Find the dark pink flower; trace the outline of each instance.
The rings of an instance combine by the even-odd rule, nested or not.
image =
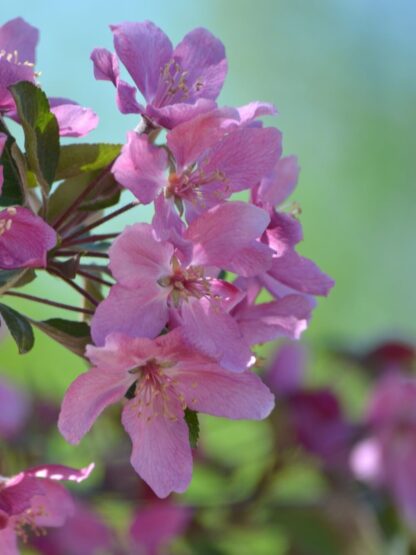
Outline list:
[[[99,306],[92,321],[92,335],[96,344],[103,345],[108,334],[115,331],[125,333],[133,337],[156,337],[169,321],[170,326],[180,325],[188,342],[209,356],[216,358],[226,368],[237,371],[245,370],[251,357],[250,348],[236,322],[229,313],[243,295],[236,287],[215,277],[222,268],[243,276],[255,275],[265,270],[271,263],[271,251],[257,240],[268,223],[268,215],[264,210],[242,202],[232,202],[216,206],[192,222],[183,234],[183,238],[190,246],[190,256],[186,256],[169,241],[156,240],[153,227],[148,224],[137,224],[127,228],[113,244],[110,250],[110,268],[118,283],[112,288],[108,297]]]
[[[10,207],[0,212],[0,269],[11,269],[27,267],[46,267],[46,262],[47,252],[56,245],[57,238],[55,230],[46,223],[39,217],[26,208],[18,207]]]
[[[136,512],[130,531],[130,535],[133,545],[137,549],[142,549],[146,555],[160,555],[169,544],[173,540],[183,534],[193,514],[189,508],[175,504],[169,501],[154,501]]]
[[[17,544],[18,538],[26,541],[31,532],[35,533],[47,527],[57,527],[63,525],[67,517],[71,515],[74,509],[72,499],[69,493],[57,482],[63,480],[70,480],[80,482],[88,477],[94,467],[93,463],[89,467],[77,470],[60,465],[47,465],[30,469],[10,478],[0,477],[0,551],[2,555],[18,555],[19,551]]]
[[[134,339],[118,334],[108,336],[104,347],[87,347],[87,356],[95,366],[80,376],[72,383],[64,397],[58,426],[64,437],[71,443],[78,443],[106,407],[123,399],[128,391],[130,398],[125,403],[122,415],[122,422],[132,441],[131,463],[138,473],[160,497],[165,497],[173,491],[184,492],[192,477],[192,456],[187,425],[184,419],[184,408],[213,415],[234,419],[264,419],[273,408],[273,396],[257,375],[249,371],[234,373],[226,371],[213,360],[189,348],[184,341],[181,332],[177,329],[154,340],[144,339]]]
[[[0,156],[1,158],[7,139],[7,135],[3,134],[5,133],[0,133]],[[4,166],[0,165],[0,196],[2,193],[2,189],[4,180],[3,167]]]
[[[178,124],[215,107],[215,101],[222,87],[227,71],[227,65],[224,48],[221,42],[205,29],[197,28],[186,35],[174,50],[168,37],[155,25],[148,21],[139,23],[127,22],[111,26],[114,38],[114,44],[117,55],[128,71],[134,82],[146,101],[147,107],[143,106],[136,101],[136,89],[120,79],[117,57],[105,49],[99,48],[94,50],[91,56],[94,66],[94,74],[97,79],[111,81],[117,87],[117,103],[121,113],[139,113],[156,124],[170,129]]]
[[[416,483],[414,477],[414,470],[416,463],[416,380],[412,378],[405,378],[397,374],[390,374],[383,378],[376,387],[370,401],[367,418],[367,423],[371,429],[369,437],[357,445],[351,456],[352,469],[358,478],[375,484],[382,485],[390,492],[409,525],[416,529]]]
[[[39,38],[39,31],[27,23],[21,18],[16,18],[0,27],[0,112],[19,122],[15,104],[8,87],[20,81],[28,81],[36,84],[35,61],[36,48]],[[60,135],[75,137],[82,136],[88,133],[98,125],[98,116],[89,108],[84,108],[72,101],[58,98],[50,98],[51,111],[56,115],[60,129]]]
[[[0,380],[0,405],[1,409],[0,414],[0,438],[10,439],[19,434],[27,420],[30,406],[29,400],[27,396],[22,390],[18,389],[2,377]],[[0,326],[4,326],[3,321]]]
[[[99,555],[103,553],[110,553],[115,555],[113,533],[98,514],[85,504],[75,500],[73,513],[66,519],[65,526],[49,531],[47,535],[33,538],[31,543],[43,555]]]
[[[223,109],[200,115],[193,119],[178,126],[167,134],[167,145],[171,154],[169,157],[166,150],[151,144],[147,136],[132,132],[128,133],[128,141],[114,165],[113,172],[118,182],[130,190],[142,202],[146,204],[156,199],[159,194],[163,193],[167,200],[180,206],[185,205],[188,220],[192,219],[195,215],[225,200],[234,193],[254,186],[273,169],[281,153],[281,135],[278,129],[246,126],[239,124],[233,127],[227,126],[226,122],[236,114],[230,109]],[[165,174],[169,168],[169,175]]]

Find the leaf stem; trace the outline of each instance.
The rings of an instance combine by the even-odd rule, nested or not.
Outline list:
[[[95,313],[91,310],[64,304],[38,297],[18,292],[8,291],[2,294],[4,295],[11,296],[20,298],[47,305],[66,310],[92,315]]]

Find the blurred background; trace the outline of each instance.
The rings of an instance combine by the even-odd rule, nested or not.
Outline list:
[[[353,418],[362,415],[368,378],[350,362],[332,354],[338,350],[360,352],[387,338],[411,340],[416,333],[415,303],[416,161],[416,76],[414,63],[416,52],[416,4],[411,0],[201,0],[103,2],[95,0],[51,4],[45,0],[15,0],[1,6],[2,23],[19,15],[42,31],[36,58],[42,87],[50,96],[66,96],[94,109],[100,117],[100,126],[87,137],[88,142],[124,142],[126,132],[137,124],[136,116],[122,116],[115,106],[114,91],[110,84],[94,81],[89,54],[95,46],[113,47],[108,24],[128,20],[151,19],[177,43],[192,27],[206,26],[225,43],[229,62],[229,76],[219,100],[223,105],[239,105],[257,99],[275,103],[280,114],[267,122],[283,131],[285,154],[297,154],[301,168],[300,181],[292,199],[301,205],[305,239],[300,250],[337,281],[328,299],[321,300],[302,341],[309,349],[307,382],[311,384],[331,386],[340,396],[345,412]],[[226,503],[249,489],[259,475],[274,438],[269,423],[232,423],[203,419],[203,450],[230,474],[222,475],[203,465],[198,465],[191,488],[179,502],[212,507],[204,516],[214,531]],[[0,369],[19,384],[52,401],[58,401],[68,384],[84,367],[82,361],[40,335],[35,350],[19,358],[11,340],[1,345]],[[202,547],[188,553],[215,554],[337,554],[332,549],[288,551],[288,530],[281,524],[236,529],[232,523],[211,551]],[[68,446],[52,431],[47,451],[68,464],[86,464],[101,446],[100,434],[117,435],[108,418],[78,450]],[[291,493],[312,498],[322,485],[320,474],[308,468],[296,469],[281,484]],[[76,298],[71,291],[51,280],[33,285],[33,291],[67,303]],[[115,231],[134,219],[150,219],[150,208],[141,209],[111,225]],[[120,503],[103,501],[103,512],[123,519],[127,509]],[[21,303],[14,305],[36,317],[51,317],[51,311]],[[408,553],[401,543],[394,554]],[[354,551],[358,555],[379,551]]]

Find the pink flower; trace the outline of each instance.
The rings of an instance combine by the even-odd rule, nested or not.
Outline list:
[[[21,18],[16,18],[0,27],[0,112],[19,122],[15,104],[8,87],[21,81],[36,83],[35,62],[35,52],[39,37],[39,31],[27,23]],[[85,135],[98,125],[98,117],[91,109],[82,107],[70,100],[55,98],[50,98],[51,111],[56,115],[60,129],[60,135],[76,137]]]
[[[224,370],[213,360],[189,348],[183,340],[180,330],[175,330],[154,340],[142,338],[134,339],[118,334],[108,336],[104,347],[88,346],[87,355],[95,367],[80,376],[71,384],[63,400],[58,426],[64,437],[71,443],[78,443],[91,427],[94,421],[106,407],[123,399],[128,391],[129,400],[125,401],[122,416],[122,422],[132,441],[131,463],[143,480],[161,497],[165,497],[173,491],[184,492],[192,477],[192,455],[184,413],[185,408],[213,415],[234,419],[263,419],[270,413],[274,404],[272,395],[259,377],[249,371],[236,374]]]
[[[144,555],[160,555],[165,552],[164,549],[173,540],[183,534],[192,516],[190,508],[174,504],[170,501],[155,501],[150,504],[138,510],[135,516],[130,530],[130,534],[134,548],[143,550]]]
[[[93,51],[91,57],[94,64],[95,79],[111,81],[117,89],[117,103],[121,113],[139,113],[156,124],[170,129],[178,124],[215,107],[215,101],[222,87],[227,70],[224,46],[207,29],[197,28],[186,35],[174,50],[168,37],[155,25],[148,21],[139,23],[127,22],[110,26],[114,36],[114,44],[117,55],[126,68],[147,103],[146,108],[136,101],[136,88],[120,79],[117,56],[100,47]]]
[[[0,133],[0,156],[1,158],[7,139],[7,135],[3,134],[5,133]],[[0,196],[2,193],[2,189],[4,181],[3,165],[0,165]]]
[[[304,381],[306,366],[306,354],[304,346],[297,343],[285,343],[277,349],[270,364],[269,365],[265,377],[265,382],[277,397],[287,396],[301,389]]]
[[[114,331],[125,333],[133,337],[156,337],[168,323],[172,327],[180,325],[188,343],[210,356],[215,358],[227,369],[238,371],[244,370],[251,358],[251,351],[230,311],[243,295],[236,287],[215,277],[221,268],[246,276],[255,275],[267,269],[271,261],[271,250],[256,240],[268,224],[267,212],[241,201],[219,205],[206,212],[192,223],[183,234],[183,239],[190,247],[188,256],[178,249],[169,241],[160,241],[155,238],[154,229],[148,224],[137,224],[126,229],[110,248],[110,268],[118,283],[112,288],[108,297],[99,306],[92,321],[92,336],[96,344],[103,345],[107,335]]]
[[[10,439],[14,438],[21,431],[27,420],[30,406],[29,400],[25,393],[11,384],[2,377],[0,380],[0,405],[2,408],[0,412],[0,438]],[[5,325],[1,322],[2,327]]]
[[[167,134],[167,145],[170,152],[170,157],[166,150],[151,144],[147,136],[132,132],[128,133],[128,141],[114,165],[113,172],[118,182],[130,190],[142,202],[146,204],[155,200],[160,193],[164,193],[166,200],[181,206],[185,204],[187,220],[225,200],[234,193],[254,186],[273,169],[281,153],[281,134],[277,129],[239,125],[228,127],[224,124],[233,114],[229,108],[200,115],[193,119],[178,126]],[[170,173],[166,175],[167,168]]]
[[[253,191],[252,199],[255,204],[267,210],[271,217],[270,223],[264,235],[262,240],[272,248],[275,252],[272,266],[264,275],[259,277],[259,282],[272,294],[276,296],[293,291],[311,295],[327,295],[334,284],[333,280],[323,273],[313,261],[301,256],[296,252],[295,247],[303,238],[301,225],[295,217],[286,213],[276,211],[274,207],[284,202],[293,191],[297,182],[299,170],[296,157],[291,156],[279,159],[273,170],[268,177],[264,178]]]
[[[74,508],[71,497],[67,491],[56,481],[69,480],[80,482],[88,477],[94,467],[92,463],[89,467],[78,470],[59,465],[48,465],[30,469],[10,478],[0,478],[0,551],[2,555],[19,555],[17,541],[19,537],[25,541],[32,530],[35,533],[45,527],[57,527],[63,525],[67,517],[71,515]]]
[[[27,209],[20,207],[9,207],[0,212],[0,269],[11,269],[27,267],[46,267],[46,262],[47,252],[56,245],[57,238],[55,230],[53,229],[40,218]]]
[[[31,544],[35,546],[37,550],[44,555],[98,555],[104,553],[110,553],[115,555],[119,552],[114,550],[114,539],[112,531],[104,522],[101,517],[86,504],[76,501],[74,504],[74,509],[71,515],[67,519],[64,526],[55,529],[46,535],[33,538]]]
[[[370,401],[367,418],[367,422],[370,427],[370,435],[354,449],[351,458],[352,469],[358,478],[377,485],[382,485],[390,492],[409,525],[416,529],[416,483],[414,477],[414,470],[416,462],[416,380],[402,377],[396,374],[391,374],[382,379],[376,387]]]

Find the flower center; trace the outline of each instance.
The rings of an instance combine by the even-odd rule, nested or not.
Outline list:
[[[190,296],[199,299],[203,297],[209,297],[211,293],[210,288],[210,279],[204,276],[204,269],[200,266],[190,266],[183,268],[175,255],[172,259],[172,272],[170,276],[167,276],[159,280],[159,284],[163,287],[167,287],[171,289],[169,299],[173,306],[178,307],[182,301],[187,300]]]
[[[15,50],[12,52],[7,52],[7,51],[3,49],[1,50],[0,51],[0,60],[3,59],[11,63],[13,63],[17,65],[22,65],[30,67],[34,67],[34,64],[28,61],[22,61],[24,62],[19,61],[19,54],[17,50]]]
[[[18,537],[25,543],[27,543],[30,535],[35,535],[36,537],[45,536],[47,533],[43,527],[39,527],[36,523],[36,518],[39,517],[46,516],[47,514],[44,508],[40,506],[35,510],[30,508],[16,518],[15,525],[15,532]]]
[[[6,217],[1,219],[0,220],[0,238],[5,232],[10,231],[11,228],[13,223],[12,216],[15,216],[17,212],[16,213],[16,208],[12,207],[8,207],[5,211],[6,213]]]

